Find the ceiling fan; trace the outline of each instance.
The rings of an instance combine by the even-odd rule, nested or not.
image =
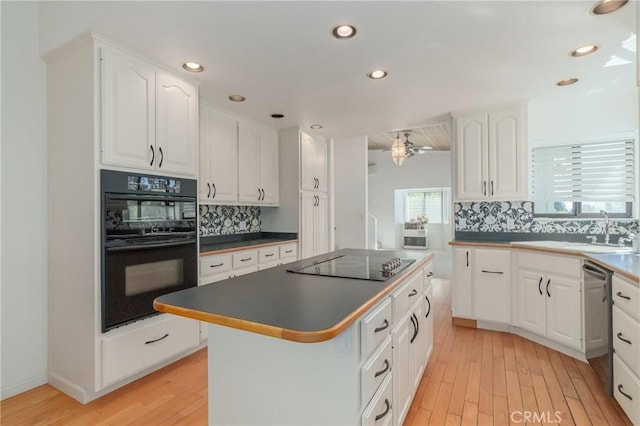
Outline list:
[[[421,145],[415,145],[413,142],[409,141],[409,137],[410,133],[408,132],[404,132],[405,139],[404,144],[406,157],[411,157],[417,154],[422,154],[432,149],[432,147]]]
[[[391,148],[392,158],[396,165],[402,165],[405,158],[410,158],[417,154],[422,154],[432,149],[432,147],[421,145],[417,145],[410,141],[409,140],[410,132],[404,132],[405,141],[403,143],[400,138],[399,132]]]

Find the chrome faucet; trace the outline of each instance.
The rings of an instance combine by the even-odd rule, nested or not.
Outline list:
[[[604,215],[605,221],[605,229],[604,244],[609,244],[610,240],[610,236],[609,234],[610,228],[610,224],[609,217],[606,211],[601,209],[600,214]]]

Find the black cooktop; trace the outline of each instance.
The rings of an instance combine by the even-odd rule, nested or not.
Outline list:
[[[342,255],[333,258],[314,263],[295,269],[287,269],[288,272],[311,275],[315,275],[331,277],[348,278],[375,281],[385,281],[398,273],[414,262],[416,259],[407,259],[391,258],[387,256],[379,255]]]

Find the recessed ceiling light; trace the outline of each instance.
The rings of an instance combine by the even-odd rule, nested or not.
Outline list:
[[[341,24],[332,28],[331,32],[334,37],[341,40],[348,39],[354,37],[357,31],[354,25],[348,24]]]
[[[272,116],[270,117],[278,119],[284,118],[284,115],[283,114],[275,113],[270,115]]]
[[[227,98],[230,100],[234,102],[243,102],[247,99],[244,96],[240,95],[231,95]]]
[[[578,82],[578,78],[568,78],[570,79],[565,79],[557,82],[556,84],[559,86],[566,86],[574,84],[577,82]]]
[[[203,66],[198,63],[192,62],[187,62],[183,64],[183,68],[188,71],[191,72],[198,73],[203,71],[204,70]]]
[[[570,52],[570,56],[576,57],[580,57],[588,55],[595,52],[597,50],[598,50],[599,46],[595,45],[587,45],[580,47]]]
[[[628,3],[628,0],[602,0],[595,4],[591,11],[592,13],[597,15],[606,14],[613,12],[621,8]]]
[[[314,130],[319,130],[323,128],[323,126],[319,124],[314,124],[310,125],[310,128]]]
[[[381,79],[387,77],[388,73],[386,71],[382,70],[375,70],[370,72],[366,75],[371,79]]]

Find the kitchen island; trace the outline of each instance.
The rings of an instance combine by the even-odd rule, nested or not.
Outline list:
[[[430,326],[430,301],[424,297],[430,283],[432,254],[424,251],[375,251],[346,249],[223,281],[162,296],[155,300],[154,307],[158,311],[209,322],[209,424],[358,424],[383,414],[390,421],[405,415],[414,392],[428,355],[425,344]],[[369,266],[394,257],[405,259],[404,266],[383,281],[302,274],[287,271],[321,264],[332,265],[331,259],[359,259]],[[398,392],[391,391],[396,387],[404,397],[399,407],[392,402]],[[394,380],[391,366],[398,359],[403,363],[393,368]]]

